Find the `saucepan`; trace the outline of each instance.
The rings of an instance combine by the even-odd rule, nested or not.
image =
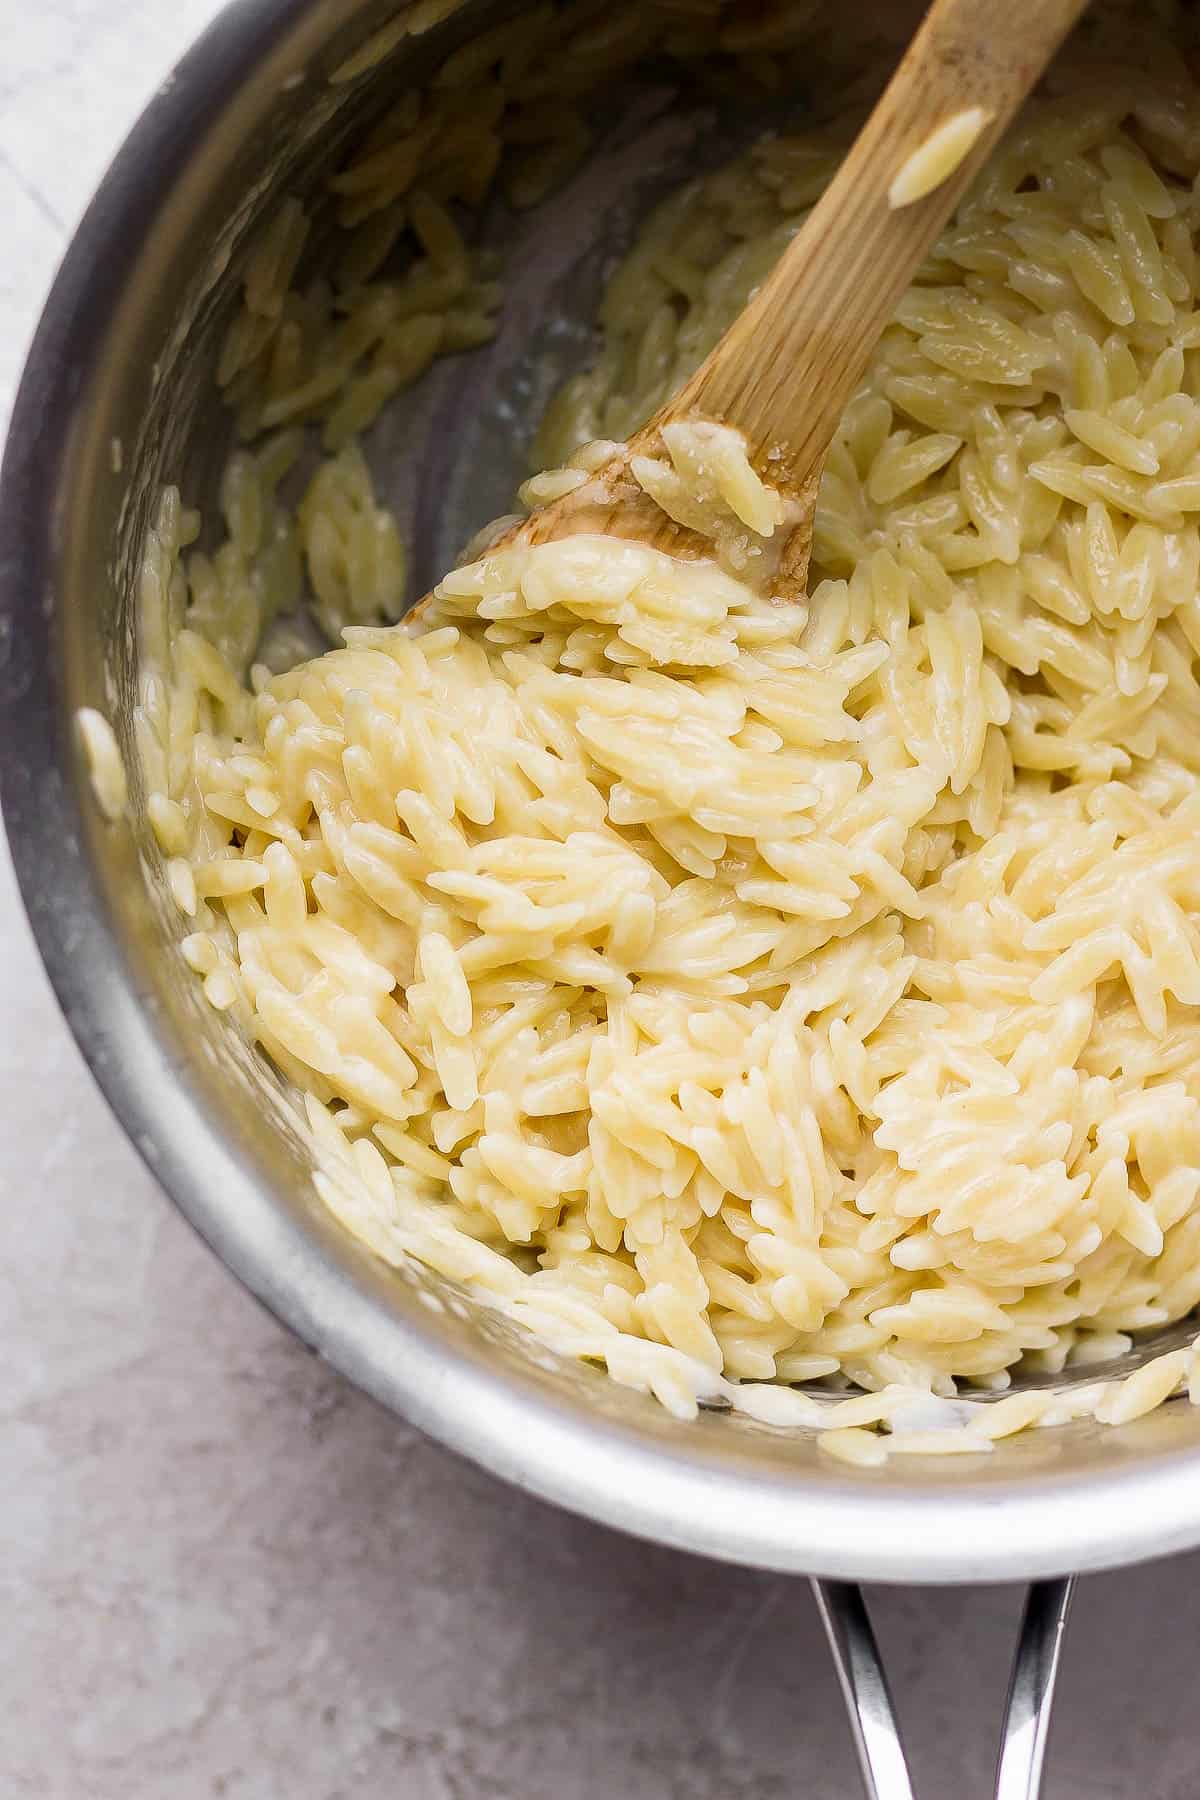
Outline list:
[[[408,87],[428,80],[452,52],[534,8],[482,0],[234,0],[163,85],[113,165],[76,235],[45,307],[14,412],[0,494],[0,788],[18,876],[39,945],[68,1021],[113,1109],[163,1187],[228,1268],[285,1323],[348,1378],[455,1450],[522,1488],[610,1525],[690,1552],[814,1578],[848,1700],[868,1790],[893,1797],[911,1792],[859,1582],[1033,1582],[1015,1668],[998,1789],[1007,1799],[1036,1792],[1071,1573],[1133,1562],[1200,1544],[1200,1410],[1179,1399],[1119,1429],[1078,1422],[1003,1440],[990,1456],[909,1457],[858,1469],[821,1455],[812,1436],[711,1409],[686,1422],[592,1368],[562,1360],[428,1270],[383,1268],[315,1199],[305,1147],[266,1072],[234,1042],[171,947],[180,929],[141,810],[135,769],[127,818],[111,826],[93,802],[72,721],[79,706],[98,707],[125,733],[139,658],[134,594],[140,546],[161,484],[181,479],[190,503],[212,502],[231,434],[212,376],[235,297],[241,253],[284,195],[317,196],[333,163]],[[483,221],[514,253],[502,328],[490,347],[440,365],[407,396],[399,425],[384,420],[373,452],[411,543],[413,594],[421,593],[482,522],[505,509],[525,469],[522,427],[579,357],[612,247],[686,164],[711,163],[795,94],[732,108],[719,90],[697,126],[663,74],[653,68],[613,97],[612,119],[570,188],[512,221]],[[1165,1346],[1162,1335],[1130,1356],[1130,1365]],[[602,58],[592,100],[606,92]]]

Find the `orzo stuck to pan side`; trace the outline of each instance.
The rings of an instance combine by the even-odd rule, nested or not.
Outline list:
[[[228,540],[216,554],[184,553],[199,524],[169,491],[146,551],[139,748],[172,890],[190,922],[182,950],[208,993],[305,1094],[326,1202],[384,1260],[410,1255],[474,1289],[564,1353],[594,1360],[683,1415],[717,1397],[763,1419],[823,1429],[830,1453],[868,1463],[895,1449],[979,1450],[1025,1425],[1132,1418],[1200,1377],[1193,1349],[1162,1354],[1130,1376],[993,1398],[1021,1372],[1104,1362],[1200,1303],[1200,264],[1200,93],[1166,33],[1117,7],[1095,20],[989,163],[896,312],[828,457],[806,602],[777,604],[760,581],[779,509],[732,432],[680,429],[638,476],[660,504],[714,537],[708,563],[590,537],[488,554],[447,576],[421,620],[396,625],[405,553],[355,436],[434,357],[484,340],[502,299],[497,270],[464,243],[457,222],[499,179],[518,203],[534,201],[584,153],[588,126],[561,95],[675,30],[672,10],[643,7],[621,35],[579,6],[548,109],[536,34],[563,29],[549,6],[459,53],[425,93],[405,96],[333,184],[347,236],[330,276],[297,284],[307,220],[289,201],[253,257],[220,375],[244,437],[222,487]],[[779,252],[836,165],[844,130],[777,135],[660,207],[607,287],[599,357],[549,407],[527,505],[566,491],[694,367]],[[748,43],[709,10],[704,28],[744,83],[776,59],[784,8]],[[298,604],[306,581],[334,649],[290,668],[272,621]],[[276,496],[311,424],[325,455],[294,513]],[[394,248],[415,238],[420,253],[406,274],[387,274]]]

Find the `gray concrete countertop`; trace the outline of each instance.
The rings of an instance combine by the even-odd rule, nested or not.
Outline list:
[[[52,1001],[0,849],[0,1193],[6,1217],[0,1272],[0,1796],[5,1800],[718,1800],[840,1800],[858,1793],[840,1703],[806,1584],[702,1562],[622,1538],[525,1498],[436,1448],[313,1361],[236,1287],[168,1206],[100,1101]],[[0,85],[0,430],[41,297],[73,224],[118,139],[185,44],[216,11],[215,0],[0,0],[8,26]],[[1200,1556],[1086,1581],[1074,1611],[1047,1785],[1049,1800],[1195,1800],[1200,1791],[1196,1669],[1200,1661]],[[1019,1595],[1013,1589],[876,1591],[872,1598],[923,1794],[950,1800],[985,1794]]]

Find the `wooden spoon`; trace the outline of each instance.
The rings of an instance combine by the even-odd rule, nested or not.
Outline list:
[[[662,428],[674,422],[702,420],[739,428],[755,469],[788,500],[775,592],[802,593],[807,572],[817,491],[828,445],[886,323],[952,209],[1085,6],[1088,0],[936,0],[833,181],[773,270],[691,379],[586,483],[510,528],[496,544],[535,543],[587,532],[637,539],[679,556],[712,555],[712,541],[670,519],[636,482],[628,468],[632,456],[663,455]],[[940,173],[935,185],[921,195],[922,182]]]

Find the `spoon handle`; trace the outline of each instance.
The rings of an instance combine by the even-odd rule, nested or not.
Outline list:
[[[652,422],[656,427],[680,417],[698,416],[735,425],[746,435],[755,463],[800,499],[815,491],[828,443],[888,318],[961,194],[1086,5],[1086,0],[936,0],[831,184],[771,274],[690,381]],[[957,150],[962,156],[925,196],[900,205],[889,194],[907,162],[903,186],[920,188],[921,163],[928,177]],[[939,134],[915,165],[907,160]]]

